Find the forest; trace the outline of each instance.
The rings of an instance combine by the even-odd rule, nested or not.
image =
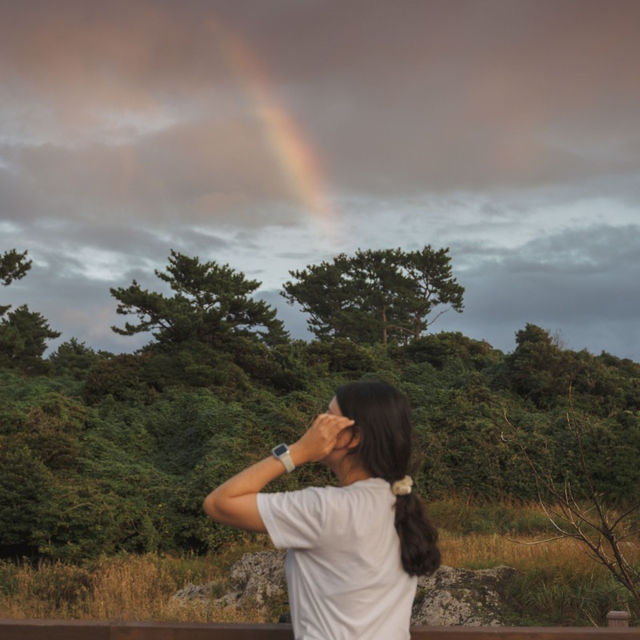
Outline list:
[[[313,341],[292,340],[272,307],[252,297],[260,283],[229,267],[172,251],[165,270],[156,272],[159,291],[144,290],[138,282],[110,289],[123,324],[112,328],[121,335],[148,334],[149,343],[134,353],[108,354],[70,337],[45,357],[48,341],[60,335],[41,314],[26,306],[0,309],[0,558],[16,560],[82,562],[119,553],[219,553],[243,535],[208,520],[200,508],[205,494],[232,474],[268,454],[274,444],[294,441],[327,405],[339,383],[366,377],[384,379],[399,387],[409,397],[417,439],[413,475],[421,495],[432,504],[451,496],[491,511],[493,505],[554,501],[554,490],[568,486],[576,505],[598,499],[598,504],[624,515],[629,532],[640,523],[636,504],[640,483],[640,364],[608,354],[566,349],[545,329],[530,323],[516,331],[514,351],[506,353],[457,332],[432,332],[431,324],[445,308],[462,313],[464,289],[453,276],[448,250],[425,247],[422,251],[368,250],[291,272],[282,294],[309,314]],[[334,482],[324,467],[311,465],[276,481],[273,491]],[[0,256],[0,282],[5,286],[29,274],[28,253],[11,249]],[[498,511],[490,526],[504,534],[519,528],[510,511]],[[462,532],[478,531],[476,520],[459,523]]]

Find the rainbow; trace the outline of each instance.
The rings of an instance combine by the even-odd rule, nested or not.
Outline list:
[[[216,19],[212,23],[222,49],[232,69],[242,86],[260,121],[267,145],[271,150],[296,198],[321,226],[327,234],[334,235],[337,221],[337,216],[327,197],[327,187],[323,172],[312,146],[307,139],[301,127],[279,102],[273,91],[265,68],[243,39],[228,26]]]

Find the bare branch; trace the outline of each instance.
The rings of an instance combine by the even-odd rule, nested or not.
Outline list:
[[[556,540],[565,539],[567,535],[563,534],[562,535],[554,536],[550,538],[546,538],[541,540],[529,541],[524,541],[512,539],[506,536],[503,537],[508,541],[516,544],[528,546],[533,546],[554,541]]]
[[[540,505],[547,519],[558,534],[543,540],[538,540],[520,544],[535,545],[563,538],[571,538],[579,542],[587,556],[606,567],[614,579],[631,593],[636,604],[640,609],[640,573],[627,558],[620,544],[625,539],[638,533],[637,529],[620,536],[616,536],[616,529],[633,513],[640,508],[640,503],[636,502],[619,513],[607,507],[603,497],[597,490],[590,472],[584,449],[582,425],[575,416],[570,389],[570,411],[566,415],[567,424],[575,439],[577,448],[581,482],[586,490],[586,501],[576,497],[571,479],[566,476],[562,488],[557,487],[551,470],[542,470],[530,455],[529,451],[519,436],[521,430],[510,422],[505,406],[503,413],[506,424],[511,428],[516,437],[510,441],[501,432],[501,441],[514,443],[530,470],[536,486]],[[553,501],[553,507],[549,505],[547,500]],[[543,496],[543,489],[546,493],[547,501]]]
[[[633,506],[629,508],[620,515],[618,517],[611,526],[612,530],[616,528],[619,523],[632,513],[640,508],[640,502],[633,504]]]
[[[445,309],[444,309],[435,315],[435,317],[429,321],[429,326],[433,325],[435,321],[445,313],[449,311],[451,309],[447,308]]]

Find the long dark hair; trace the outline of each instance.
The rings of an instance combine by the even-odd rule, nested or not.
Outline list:
[[[374,477],[380,477],[391,483],[403,479],[409,469],[413,434],[408,401],[396,388],[382,381],[365,380],[342,385],[336,391],[336,399],[343,415],[353,420],[360,436],[360,443],[352,450],[365,469]],[[397,496],[395,511],[395,527],[401,542],[401,558],[404,569],[409,575],[429,575],[440,566],[440,552],[437,546],[438,532],[428,519],[422,500],[413,490],[410,494]]]

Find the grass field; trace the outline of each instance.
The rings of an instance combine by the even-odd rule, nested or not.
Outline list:
[[[81,566],[43,562],[39,564],[0,562],[0,618],[64,618],[110,620],[222,622],[265,622],[255,612],[224,608],[214,603],[185,605],[172,602],[171,595],[188,583],[216,582],[221,595],[224,591],[227,572],[232,563],[245,552],[270,548],[267,536],[248,536],[246,543],[225,549],[224,554],[201,557],[147,554],[106,557]],[[630,608],[627,592],[612,579],[606,570],[589,558],[575,541],[569,539],[544,542],[546,523],[536,508],[503,505],[499,508],[476,507],[452,501],[432,505],[432,513],[435,521],[448,527],[441,529],[441,547],[444,565],[477,569],[505,564],[517,568],[518,574],[509,593],[514,604],[508,623],[516,625],[603,625],[608,610]],[[628,543],[626,552],[640,563],[640,548]],[[491,519],[494,530],[503,529],[502,533],[487,532]]]

